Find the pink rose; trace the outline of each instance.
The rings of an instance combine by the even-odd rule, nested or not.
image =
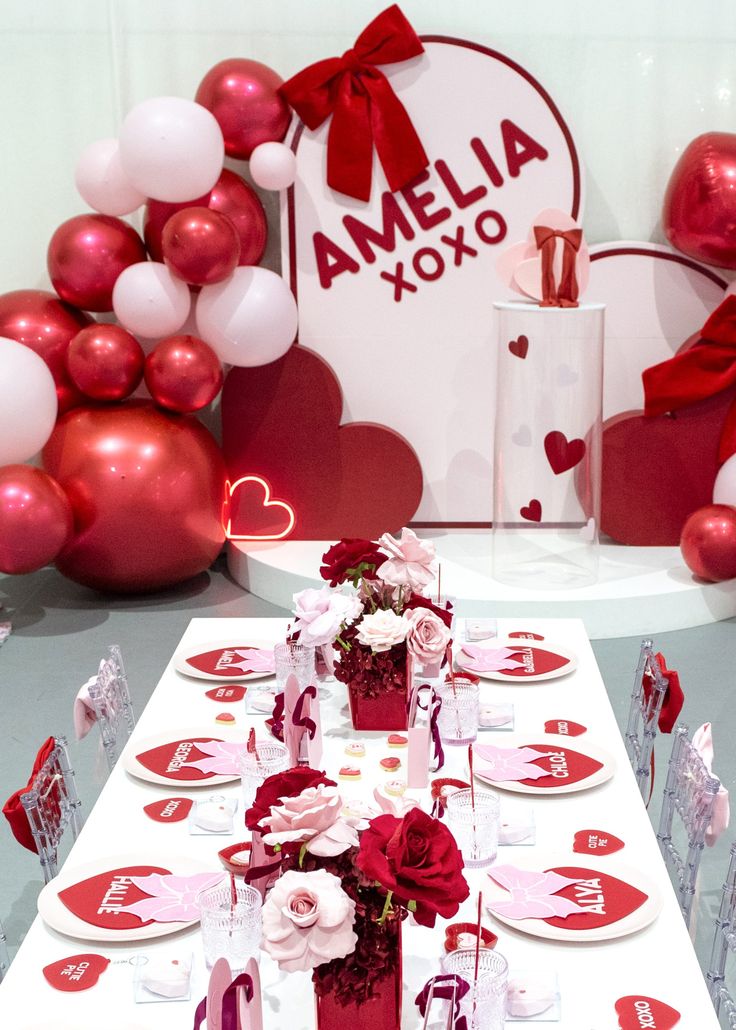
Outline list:
[[[446,650],[451,638],[450,632],[442,619],[431,610],[424,608],[415,608],[404,611],[404,617],[409,623],[409,629],[406,638],[407,649],[423,666],[435,663],[441,659]]]
[[[375,612],[366,614],[357,625],[357,641],[375,652],[381,652],[386,651],[405,640],[409,626],[407,620],[390,609],[380,609]]]
[[[377,577],[386,583],[398,586],[408,586],[414,591],[421,593],[434,578],[436,569],[434,544],[430,541],[420,541],[412,530],[403,527],[399,540],[387,533],[380,537],[379,544],[389,555],[389,559],[376,570]]]
[[[358,938],[352,929],[355,919],[355,902],[343,891],[339,878],[321,869],[310,872],[288,871],[276,881],[262,908],[263,926],[262,948],[287,972],[304,971],[338,958],[343,958],[354,950]]]
[[[271,806],[269,815],[261,820],[260,826],[263,832],[263,842],[271,846],[293,843],[305,843],[309,852],[322,857],[331,857],[342,853],[352,846],[358,846],[359,842],[356,831],[350,823],[340,817],[342,802],[337,787],[321,784],[306,789],[296,796],[280,799],[280,804]]]
[[[314,648],[333,643],[339,634],[343,624],[352,622],[362,611],[361,601],[354,595],[346,595],[325,587],[319,590],[308,588],[294,595],[294,614],[296,618],[294,629],[299,632],[300,643]]]

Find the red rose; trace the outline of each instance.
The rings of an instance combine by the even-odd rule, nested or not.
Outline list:
[[[444,623],[448,629],[451,629],[453,616],[452,611],[441,607],[435,604],[428,598],[418,594],[413,594],[410,599],[404,606],[404,610],[419,608],[425,608],[436,614]]]
[[[367,878],[379,882],[383,888],[394,892],[398,901],[405,905],[410,901],[416,902],[415,918],[420,925],[434,926],[437,913],[446,919],[456,914],[460,903],[469,896],[469,888],[462,874],[464,866],[461,854],[450,831],[440,822],[414,807],[401,819],[386,814],[373,819],[361,836],[357,865]]]
[[[333,587],[345,582],[356,580],[362,575],[365,579],[375,579],[375,571],[388,557],[379,550],[377,544],[370,540],[358,538],[348,538],[339,541],[328,549],[322,557],[323,564],[320,570],[321,576]]]
[[[280,798],[296,797],[305,789],[322,784],[336,787],[336,782],[326,777],[325,773],[306,767],[295,767],[283,773],[269,776],[258,789],[252,806],[245,812],[245,826],[252,831],[260,829],[259,824],[270,812],[271,806],[277,804]]]

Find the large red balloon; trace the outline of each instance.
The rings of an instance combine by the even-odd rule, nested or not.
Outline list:
[[[48,271],[53,287],[63,300],[85,310],[100,312],[112,311],[112,293],[115,282],[122,271],[130,265],[147,260],[144,243],[132,227],[120,219],[100,214],[85,214],[71,218],[58,227],[50,241],[47,254]]]
[[[162,407],[181,413],[190,413],[201,409],[214,400],[223,385],[223,374],[220,360],[210,346],[202,340],[192,335],[176,335],[160,341],[145,362],[145,383],[152,397]]]
[[[672,173],[666,190],[662,215],[664,232],[672,246],[693,258],[711,265],[727,268],[736,268],[736,133],[708,132],[696,138],[685,148]]]
[[[0,295],[0,337],[7,337],[29,346],[46,362],[56,383],[60,414],[81,401],[82,397],[70,379],[66,364],[66,352],[71,339],[84,327],[91,324],[92,319],[81,311],[61,301],[52,293],[40,290],[19,290]]]
[[[201,286],[217,283],[231,275],[238,264],[241,248],[239,235],[228,217],[206,207],[188,207],[172,215],[166,222],[162,236],[162,249],[164,261],[172,273],[189,284]]]
[[[0,467],[0,573],[17,574],[33,572],[52,562],[72,535],[73,527],[72,509],[68,498],[57,482],[40,469],[29,465],[16,464]]]
[[[255,147],[264,142],[283,141],[291,119],[290,107],[277,91],[283,81],[277,73],[262,63],[248,59],[234,58],[222,61],[213,67],[205,76],[197,90],[195,100],[212,112],[222,131],[227,155],[235,158],[248,159]]]
[[[681,551],[686,564],[695,575],[707,581],[716,582],[736,578],[736,508],[727,505],[716,504],[703,507],[692,514],[684,525],[681,540]]]
[[[43,453],[44,464],[70,497],[78,531],[56,560],[57,568],[70,579],[100,590],[129,593],[152,591],[186,580],[206,569],[216,557],[225,539],[220,519],[224,496],[225,468],[221,452],[210,432],[193,417],[166,415],[149,402],[133,400],[118,406],[81,407],[61,417]]]
[[[67,352],[67,365],[71,378],[78,389],[88,397],[102,401],[114,401],[124,399],[134,391],[142,379],[145,357],[143,349],[135,337],[120,326],[112,324],[95,324],[80,331],[70,343]]]
[[[146,209],[144,228],[145,241],[151,258],[156,261],[163,261],[162,235],[165,224],[172,215],[187,208],[196,207],[205,207],[227,217],[233,224],[240,240],[240,253],[238,264],[243,265],[257,265],[265,250],[268,229],[266,216],[261,201],[245,180],[228,169],[224,169],[219,179],[209,194],[188,203],[172,204],[149,199]]]

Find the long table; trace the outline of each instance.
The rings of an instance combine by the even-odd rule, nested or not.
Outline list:
[[[603,746],[615,758],[616,772],[610,780],[587,791],[545,798],[502,793],[502,803],[534,808],[537,852],[567,858],[570,866],[587,860],[571,851],[574,832],[592,827],[614,834],[626,843],[623,851],[598,863],[620,861],[645,872],[663,894],[663,909],[653,924],[630,936],[602,943],[558,943],[530,937],[484,916],[483,923],[499,934],[498,948],[514,971],[555,971],[559,977],[562,1021],[546,1025],[564,1030],[616,1030],[615,1002],[620,996],[641,994],[660,999],[680,1010],[683,1030],[718,1028],[705,985],[638,790],[594,656],[581,620],[501,619],[498,634],[520,629],[543,634],[547,642],[574,651],[579,662],[575,671],[563,678],[517,686],[482,681],[480,698],[489,704],[511,701],[515,707],[515,732],[542,738],[546,719],[572,719],[588,727],[587,738]],[[102,945],[70,939],[50,929],[37,916],[0,989],[0,1027],[16,1030],[53,1026],[54,1030],[182,1030],[191,1026],[195,1006],[206,992],[207,976],[198,928],[138,945]],[[98,859],[134,853],[151,861],[178,853],[206,861],[214,871],[220,868],[216,851],[249,835],[236,829],[234,837],[190,836],[185,822],[169,825],[153,822],[142,812],[145,804],[176,793],[240,795],[240,784],[185,790],[186,785],[154,786],[131,777],[118,761],[69,856],[65,869]],[[262,737],[262,717],[246,715],[244,704],[223,706],[208,699],[204,692],[216,684],[180,675],[169,662],[126,747],[135,752],[141,740],[166,731],[197,731],[232,740],[243,740],[252,724]],[[358,738],[367,743],[361,783],[344,783],[343,798],[372,796],[372,788],[384,779],[377,758],[387,754],[385,734],[354,733],[350,724],[344,686],[334,681],[323,686],[321,705],[325,771],[334,775],[350,761],[343,752],[347,741]],[[310,973],[283,974],[265,953],[261,958],[265,1030],[311,1030],[315,1026]],[[194,953],[192,1001],[141,1005],[134,1002],[132,956],[176,952]],[[413,998],[438,968],[443,949],[445,920],[439,919],[434,930],[416,926],[410,918],[404,925],[404,1028],[422,1026]],[[278,642],[286,634],[286,619],[197,619],[191,620],[179,648],[234,638]],[[65,994],[52,989],[41,976],[44,965],[89,950],[113,959],[98,985],[83,994]],[[487,870],[467,870],[471,894],[453,921],[474,921],[478,890],[487,889]],[[446,747],[442,776],[467,778],[467,754],[464,748]],[[499,861],[513,864],[530,848],[500,847]],[[215,716],[226,709],[237,716],[232,728],[215,723]],[[487,732],[481,741],[504,745],[504,732]],[[413,792],[429,811],[429,791]],[[243,825],[239,809],[235,827]],[[508,1026],[540,1025],[520,1022]]]

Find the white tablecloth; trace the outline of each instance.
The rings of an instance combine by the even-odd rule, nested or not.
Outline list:
[[[616,1030],[615,1001],[621,996],[638,993],[661,999],[682,1012],[682,1030],[707,1030],[718,1025],[625,751],[583,624],[575,620],[499,620],[499,635],[518,628],[543,633],[548,643],[571,649],[579,657],[577,671],[563,678],[532,685],[511,686],[483,681],[480,695],[487,703],[513,701],[517,732],[542,737],[546,719],[570,718],[589,727],[585,739],[599,743],[616,758],[614,778],[593,789],[564,796],[542,798],[501,793],[505,803],[534,808],[539,853],[567,857],[569,865],[586,861],[570,852],[574,832],[587,827],[609,831],[626,842],[625,850],[599,864],[617,861],[644,871],[664,895],[664,909],[653,924],[632,936],[600,944],[562,944],[528,937],[485,916],[483,922],[499,934],[498,948],[514,970],[552,970],[558,973],[562,1000],[562,1020],[552,1026],[572,1030]],[[196,1004],[205,994],[207,980],[198,928],[142,946],[100,945],[69,939],[49,929],[37,917],[0,988],[0,1026],[5,1030],[45,1026],[57,1030],[119,1030],[123,1027],[188,1030]],[[152,822],[143,812],[143,805],[175,793],[240,795],[239,783],[214,790],[151,786],[129,776],[118,762],[67,861],[67,867],[132,851],[155,864],[157,855],[185,853],[219,868],[217,850],[250,835],[239,831],[231,838],[189,835],[186,822],[169,825]],[[128,747],[136,750],[141,739],[166,731],[197,730],[230,739],[243,739],[249,726],[262,720],[245,715],[244,705],[219,705],[204,696],[213,683],[179,675],[170,662],[143,713]],[[355,763],[344,755],[345,742],[353,736],[369,743],[361,783],[344,783],[344,797],[370,796],[374,785],[383,781],[377,758],[388,754],[384,734],[353,734],[345,705],[345,687],[333,681],[323,687],[322,715],[325,749],[324,768],[335,777],[340,766]],[[131,955],[190,950],[196,955],[192,1002],[136,1005],[133,998]],[[282,974],[266,955],[261,960],[266,1030],[310,1030],[315,1027],[310,974]],[[412,999],[438,967],[443,948],[445,922],[439,918],[434,930],[404,923],[404,1028],[422,1025]],[[77,995],[56,992],[45,981],[40,970],[47,964],[86,950],[106,954],[114,961],[95,988]],[[192,619],[180,646],[232,639],[276,641],[284,637],[286,619]],[[485,869],[466,872],[472,893],[453,921],[474,920],[478,892],[488,881]],[[447,748],[443,776],[466,777],[466,748]],[[498,859],[514,864],[529,848],[501,847]],[[225,710],[237,715],[235,727],[217,725],[214,717]],[[483,734],[483,742],[504,743],[504,732]],[[665,771],[660,769],[657,790],[662,788]],[[240,811],[235,826],[243,826]]]

